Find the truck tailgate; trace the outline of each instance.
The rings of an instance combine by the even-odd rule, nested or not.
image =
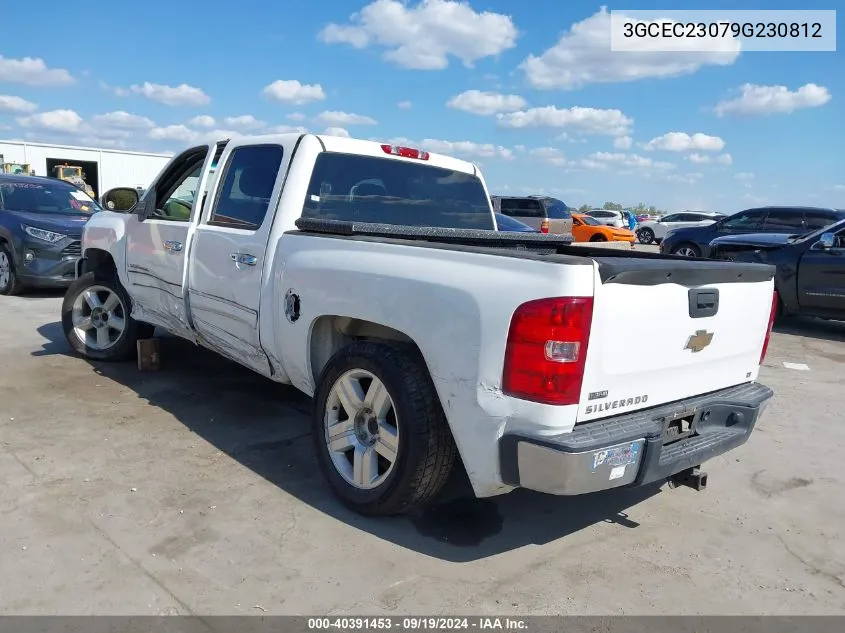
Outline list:
[[[772,267],[700,260],[685,261],[652,259],[595,258],[597,265],[593,315],[577,419],[581,422],[616,415],[714,391],[756,379],[763,345],[769,324],[774,287]]]

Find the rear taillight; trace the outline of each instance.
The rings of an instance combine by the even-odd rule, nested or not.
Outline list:
[[[546,234],[550,233],[549,232],[549,220],[547,219],[543,219],[541,223],[540,232]]]
[[[770,340],[772,330],[777,313],[778,301],[778,295],[777,290],[773,290],[773,294],[771,308],[769,320],[760,358],[759,364],[762,365],[766,355]]]
[[[509,330],[505,355],[502,390],[505,394],[518,398],[553,405],[571,405],[579,402],[593,311],[593,297],[564,297],[536,300],[523,304],[514,313]]]
[[[428,160],[430,156],[428,152],[413,148],[386,144],[382,144],[381,147],[384,152],[388,154],[400,156],[402,157],[423,160]]]

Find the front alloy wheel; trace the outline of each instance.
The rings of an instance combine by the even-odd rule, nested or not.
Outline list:
[[[74,301],[71,316],[75,334],[89,348],[99,351],[105,351],[114,346],[120,339],[126,327],[127,310],[117,293],[102,285],[94,285],[79,293]]]

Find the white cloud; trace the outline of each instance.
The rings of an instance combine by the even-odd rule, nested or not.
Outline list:
[[[241,115],[239,116],[225,117],[223,123],[236,129],[247,130],[255,130],[260,129],[266,126],[266,122],[257,119],[251,115]]]
[[[273,134],[298,133],[307,133],[308,129],[302,126],[278,125],[267,128],[264,133]]]
[[[345,129],[341,127],[329,127],[324,130],[323,134],[325,135],[341,137],[350,137],[349,132]]]
[[[726,165],[732,164],[732,156],[728,153],[721,154],[715,157],[714,157],[694,152],[685,156],[684,159],[697,164],[705,164],[716,163]]]
[[[550,147],[542,147],[529,150],[530,155],[550,164],[557,166],[566,166],[568,163],[563,153],[558,149]]]
[[[123,111],[116,111],[95,116],[91,119],[91,123],[98,127],[104,127],[121,130],[133,130],[153,128],[155,125],[153,121],[146,117],[136,115]]]
[[[631,136],[622,136],[614,139],[613,143],[613,147],[617,149],[624,149],[622,150],[630,149],[633,143],[633,140]]]
[[[830,101],[832,97],[826,87],[811,83],[806,84],[795,91],[791,91],[785,86],[776,85],[772,86],[764,86],[747,83],[740,87],[741,96],[735,99],[722,101],[715,106],[714,111],[720,117],[727,115],[767,115],[783,113],[790,113],[796,110],[822,106]]]
[[[183,125],[179,124],[153,128],[149,133],[149,137],[155,140],[189,142],[196,140],[200,136],[197,132]]]
[[[724,148],[725,144],[724,140],[719,137],[698,133],[691,135],[681,132],[669,132],[646,143],[644,147],[647,150],[661,150],[679,152],[698,150],[699,151],[712,151],[716,152],[720,151]]]
[[[153,101],[170,106],[196,106],[205,105],[211,102],[210,97],[202,90],[184,83],[174,87],[173,86],[144,82],[143,84],[130,86],[129,92],[143,96]],[[125,94],[126,90],[121,90],[120,94]]]
[[[647,169],[670,170],[675,168],[674,164],[655,160],[635,154],[621,153],[595,152],[585,159],[592,162],[609,163],[627,167]]]
[[[23,113],[32,112],[37,109],[37,104],[26,100],[20,97],[9,95],[0,95],[0,112],[6,112]]]
[[[845,184],[840,184],[838,185],[834,185],[833,188],[834,190],[841,191],[845,191]]]
[[[406,110],[412,108],[412,103],[413,102],[405,100],[407,101],[401,101],[397,103],[397,108]]]
[[[753,179],[756,176],[752,173],[748,172],[741,172],[736,174],[735,174],[734,178],[741,181],[745,181]]]
[[[216,124],[215,118],[209,115],[200,115],[193,118],[189,121],[190,124],[198,127],[209,128],[213,128]]]
[[[498,113],[518,111],[527,106],[527,102],[523,97],[513,94],[504,94],[474,90],[468,90],[451,98],[447,103],[448,107],[475,114],[488,116]]]
[[[47,67],[43,59],[27,57],[20,59],[5,58],[0,54],[0,82],[11,83],[19,83],[32,86],[61,86],[73,84],[77,81],[66,69],[52,69]]]
[[[287,114],[286,117],[287,119],[295,121],[302,121],[306,119],[306,115],[302,113],[298,112],[292,112],[294,113]]]
[[[472,67],[477,60],[497,55],[515,46],[518,32],[510,16],[486,11],[478,13],[467,3],[450,0],[421,0],[414,7],[398,0],[376,0],[350,16],[350,23],[345,25],[329,24],[317,36],[325,43],[346,43],[360,50],[376,44],[389,49],[383,54],[386,60],[401,67],[424,70],[439,70],[448,67],[450,55],[460,59],[466,67]]]
[[[612,136],[621,136],[627,134],[634,121],[617,109],[600,109],[576,106],[569,108],[559,109],[554,106],[545,106],[498,115],[499,125],[503,127],[519,129],[533,127],[564,128],[570,128],[574,131],[593,134],[604,134]]]
[[[320,84],[303,84],[296,80],[277,80],[266,86],[262,91],[262,94],[273,101],[297,105],[301,105],[312,102],[326,100],[326,94]]]
[[[675,182],[683,184],[696,184],[703,176],[703,174],[699,172],[692,172],[694,173],[680,174],[666,174],[661,176],[662,179],[669,182]]]
[[[676,50],[656,52],[611,52],[611,35],[610,14],[603,6],[599,12],[573,25],[568,32],[563,34],[558,43],[538,56],[530,55],[520,66],[532,86],[539,89],[575,89],[588,84],[629,82],[649,78],[667,78],[693,73],[705,65],[730,65],[738,58],[740,47],[739,42],[733,38],[708,40],[713,49],[706,52],[692,52],[689,48],[701,48],[702,39],[680,38],[666,41]]]
[[[324,111],[315,117],[316,120],[324,124],[333,126],[354,125],[377,125],[377,121],[372,118],[367,116],[339,111]]]
[[[60,109],[29,115],[31,116],[17,118],[17,122],[23,127],[59,132],[70,133],[78,131],[83,126],[83,121],[82,117],[72,110],[66,109]]]

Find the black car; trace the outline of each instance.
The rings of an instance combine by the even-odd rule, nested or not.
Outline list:
[[[83,227],[92,214],[102,210],[99,204],[74,185],[57,179],[29,176],[0,174],[0,295],[15,294],[27,287],[56,288],[67,287],[74,280],[76,263],[81,253],[81,235]]]
[[[660,253],[692,257],[709,257],[709,243],[720,236],[757,233],[805,234],[825,227],[845,218],[845,210],[808,207],[763,207],[744,210],[706,226],[682,228],[670,231],[664,238],[660,245]]]
[[[845,219],[835,224],[804,235],[772,234],[757,234],[726,236],[714,240],[710,245],[710,256],[715,259],[769,264],[776,267],[775,284],[779,297],[779,312],[786,315],[800,314],[833,319],[845,319]]]

